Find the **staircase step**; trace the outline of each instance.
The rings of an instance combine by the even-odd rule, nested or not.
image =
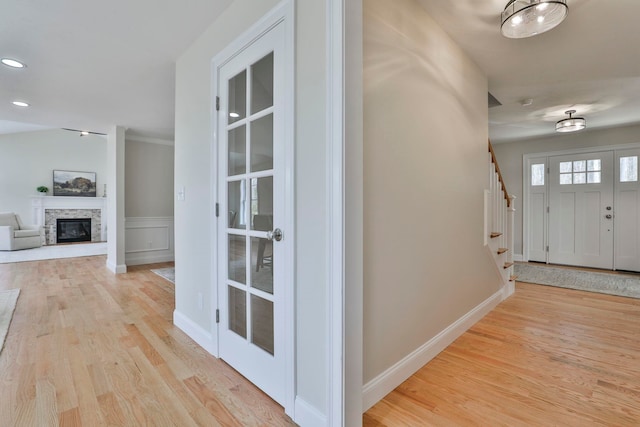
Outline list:
[[[492,238],[496,238],[501,236],[503,234],[500,232],[491,232],[490,237]]]
[[[509,262],[505,263],[503,268],[506,269],[507,269],[514,265],[514,263],[512,262]]]
[[[499,255],[500,255],[507,252],[508,250],[508,248],[498,248],[497,252],[498,254]]]
[[[517,281],[515,280],[519,277],[515,275],[511,275],[509,279],[509,281]]]

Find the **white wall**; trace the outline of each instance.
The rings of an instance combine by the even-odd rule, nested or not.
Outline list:
[[[125,179],[126,183],[125,206],[125,214],[126,218],[137,217],[173,217],[174,203],[174,147],[168,142],[164,144],[145,142],[126,138],[125,153]]]
[[[296,319],[296,380],[297,396],[320,413],[326,413],[327,372],[325,368],[326,334],[326,226],[327,220],[325,207],[326,191],[325,153],[326,149],[325,127],[325,2],[314,0],[297,0],[296,5],[296,143],[296,207],[296,235],[295,286],[297,298]],[[216,327],[212,322],[213,283],[211,265],[215,253],[211,243],[213,190],[211,183],[211,61],[214,56],[278,3],[274,0],[259,1],[236,0],[177,61],[176,89],[175,186],[177,191],[185,187],[185,200],[176,202],[175,208],[176,246],[176,311],[206,337]],[[199,311],[197,303],[200,292],[204,297],[205,307]]]
[[[364,357],[365,409],[378,384],[386,382],[392,385],[403,377],[394,373],[403,371],[403,360],[425,345],[463,317],[495,295],[502,285],[497,271],[483,243],[483,190],[488,187],[487,140],[488,136],[487,79],[481,71],[414,0],[364,0]]]
[[[97,196],[102,196],[106,175],[106,156],[107,142],[105,137],[94,135],[80,137],[78,133],[57,129],[0,135],[0,205],[0,211],[16,211],[24,221],[31,222],[31,196],[38,195],[36,187],[43,185],[50,189],[49,195],[53,195],[52,170],[64,170],[96,172],[97,184]]]
[[[523,156],[526,154],[551,152],[591,147],[636,143],[640,143],[640,125],[603,129],[598,129],[566,134],[557,134],[544,138],[535,138],[511,142],[507,142],[494,145],[494,150],[509,193],[517,197],[514,204],[516,211],[514,252],[522,255],[523,227],[523,211],[522,207],[523,183]]]
[[[147,264],[161,262],[174,261],[174,149],[172,141],[155,140],[151,142],[126,137],[125,149],[125,257],[127,265]]]

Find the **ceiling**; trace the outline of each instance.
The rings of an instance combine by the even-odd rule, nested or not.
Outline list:
[[[587,130],[640,123],[640,56],[638,48],[640,41],[640,0],[568,0],[569,12],[567,19],[559,26],[549,32],[526,39],[506,39],[500,34],[500,15],[508,0],[418,0],[427,11],[444,29],[475,61],[488,76],[490,93],[504,105],[489,109],[491,141],[497,143],[555,134],[555,121],[568,117],[563,112],[573,109],[587,120]],[[521,104],[524,99],[533,99],[533,104],[526,107]]]
[[[165,0],[73,0],[41,1],[4,0],[0,17],[0,57],[10,57],[26,63],[28,68],[19,70],[0,65],[0,133],[38,129],[18,125],[24,123],[51,128],[70,128],[105,133],[115,124],[128,128],[128,133],[152,138],[173,139],[174,121],[175,61],[233,0],[191,0],[184,2]],[[19,108],[10,104],[14,100],[22,100],[31,104],[29,108]]]
[[[0,18],[0,56],[23,60],[29,67],[20,71],[0,65],[0,133],[14,132],[23,123],[47,127],[83,129],[106,134],[113,125],[126,126],[128,133],[153,138],[174,139],[174,111],[175,60],[233,0],[191,0],[187,3],[165,0],[99,0],[41,2],[18,0],[5,0]],[[554,122],[565,117],[564,110],[573,109],[586,118],[589,129],[640,123],[640,57],[638,53],[640,0],[568,0],[570,14],[561,25],[547,33],[527,39],[514,40],[501,37],[498,20],[507,0],[418,0],[427,11],[474,60],[488,76],[490,92],[504,105],[489,109],[490,137],[494,143],[554,134]],[[25,109],[10,105],[17,98],[32,105]],[[522,100],[533,98],[533,105],[522,107]]]

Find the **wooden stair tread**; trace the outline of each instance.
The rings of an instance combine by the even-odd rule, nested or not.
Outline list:
[[[509,281],[517,281],[515,280],[519,277],[515,275],[511,275],[509,279]]]
[[[508,248],[498,248],[497,252],[499,255],[507,252],[508,250]]]
[[[508,262],[504,264],[504,269],[508,269],[510,267],[514,265],[514,263],[512,262]]]
[[[491,238],[495,238],[500,236],[503,234],[500,232],[491,232],[490,236]]]

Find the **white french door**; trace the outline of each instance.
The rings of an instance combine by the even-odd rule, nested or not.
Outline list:
[[[217,69],[217,88],[219,108],[217,126],[218,156],[218,172],[217,176],[219,209],[217,241],[218,255],[218,270],[217,287],[219,310],[218,340],[220,357],[232,366],[276,401],[285,406],[287,376],[285,355],[288,329],[285,325],[285,295],[289,292],[288,269],[292,269],[292,260],[287,258],[291,251],[286,247],[294,242],[287,235],[286,213],[292,196],[286,186],[286,159],[285,146],[287,121],[285,117],[285,66],[284,61],[285,33],[284,24],[280,22],[247,46],[241,48]]]
[[[613,218],[613,186],[614,172],[612,151],[549,157],[549,263],[585,266],[606,269],[613,269],[613,243],[614,239]]]

